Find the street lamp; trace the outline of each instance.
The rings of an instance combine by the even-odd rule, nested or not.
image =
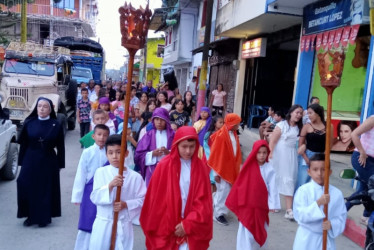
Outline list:
[[[123,125],[124,129],[122,133],[121,151],[120,158],[119,175],[123,175],[124,164],[125,160],[125,155],[127,148],[127,134],[125,128],[127,128],[129,113],[130,98],[132,77],[134,58],[137,50],[142,49],[144,46],[152,13],[149,8],[148,3],[144,10],[140,5],[140,9],[136,9],[126,2],[123,6],[119,8],[120,20],[120,29],[122,36],[121,45],[127,49],[129,54],[127,78],[126,95],[124,102],[125,111]],[[117,230],[118,212],[115,212],[113,216],[113,222],[111,240],[111,250],[115,249],[116,236]],[[117,187],[116,196],[116,202],[120,202],[121,187]]]
[[[317,55],[318,61],[318,70],[319,70],[321,86],[325,88],[328,96],[327,109],[326,129],[325,160],[325,165],[324,188],[324,194],[329,194],[329,183],[330,161],[331,134],[331,127],[332,105],[332,96],[335,89],[340,86],[341,80],[344,64],[345,56],[345,52],[342,46],[335,50],[327,49],[327,51]],[[327,230],[323,230],[323,250],[326,250],[327,242]],[[328,205],[324,205],[324,210],[325,216],[324,221],[328,220]],[[331,71],[331,65],[333,66]]]

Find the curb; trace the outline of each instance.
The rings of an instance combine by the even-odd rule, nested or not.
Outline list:
[[[343,234],[352,241],[354,242],[361,247],[364,248],[365,244],[366,234],[366,230],[362,228],[358,225],[351,219],[347,219],[346,222],[345,230],[344,230]]]

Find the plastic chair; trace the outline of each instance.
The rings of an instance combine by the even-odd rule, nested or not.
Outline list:
[[[265,107],[258,105],[251,105],[248,107],[249,111],[249,116],[247,121],[247,125],[248,129],[251,129],[253,125],[253,120],[256,119],[257,119],[257,127],[259,126],[262,121],[266,119],[267,115],[267,110]]]

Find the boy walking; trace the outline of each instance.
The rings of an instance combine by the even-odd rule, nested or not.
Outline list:
[[[347,213],[343,196],[340,190],[329,184],[329,194],[324,194],[324,175],[326,174],[330,175],[332,173],[325,173],[324,168],[325,154],[316,154],[311,157],[308,172],[312,179],[309,183],[305,184],[298,188],[294,198],[293,209],[295,219],[299,225],[295,238],[293,250],[322,249],[322,240],[323,230],[328,230],[327,237],[327,249],[332,250],[336,249],[334,239],[344,231]],[[325,215],[323,209],[323,205],[328,205],[328,220],[324,222]]]
[[[118,175],[118,170],[120,162],[121,144],[121,135],[112,135],[108,137],[105,145],[106,153],[110,165],[97,169],[94,178],[94,186],[90,197],[92,202],[97,206],[97,213],[95,221],[93,225],[89,248],[91,250],[101,250],[110,248],[110,244],[113,220],[113,212],[119,212],[117,227],[115,250],[133,250],[133,240],[134,236],[132,224],[132,219],[139,215],[143,204],[144,197],[146,193],[146,186],[141,176],[137,173],[125,166],[123,175]],[[116,191],[118,186],[122,186],[120,202],[115,202]],[[128,152],[127,150],[126,157]]]
[[[158,249],[201,250],[208,249],[210,241],[212,237],[212,202],[209,177],[206,164],[198,157],[199,145],[198,136],[194,128],[183,126],[177,130],[173,142],[170,154],[160,161],[151,179],[146,196],[140,218],[140,223],[146,238],[146,247],[150,250]]]
[[[77,205],[80,205],[80,215],[78,227],[78,232],[75,247],[76,250],[88,250],[91,232],[93,223],[96,216],[96,206],[91,202],[90,197],[93,186],[93,179],[96,169],[103,166],[108,161],[105,152],[105,143],[109,135],[109,128],[102,124],[98,124],[95,128],[92,136],[95,142],[96,143],[83,151],[79,162],[73,186],[71,202]]]
[[[274,211],[281,208],[279,196],[275,181],[275,172],[269,162],[268,164],[269,146],[265,140],[257,140],[254,144],[251,152],[241,170],[238,178],[234,184],[226,200],[226,206],[237,215],[239,222],[239,226],[237,236],[237,250],[241,250],[262,249],[266,242],[267,236],[267,231],[269,224],[269,211]]]
[[[82,98],[78,100],[77,105],[77,114],[78,122],[80,125],[80,136],[81,138],[89,132],[90,126],[90,119],[91,105],[88,96],[88,89],[86,88],[82,88],[81,90],[81,94]]]
[[[234,183],[239,173],[240,166],[242,162],[242,158],[239,141],[237,133],[241,119],[238,115],[231,113],[226,115],[222,128],[213,134],[210,138],[212,142],[210,157],[209,156],[208,164],[214,171],[214,176],[216,184],[217,190],[214,195],[213,199],[214,209],[214,218],[219,224],[228,225],[225,215],[228,213],[228,209],[225,205],[226,199],[230,191],[231,187]]]

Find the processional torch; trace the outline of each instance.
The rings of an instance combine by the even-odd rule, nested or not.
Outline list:
[[[122,134],[121,148],[119,172],[118,174],[122,176],[124,168],[125,156],[127,149],[127,134],[125,129],[127,127],[129,116],[129,112],[132,77],[134,60],[135,55],[138,50],[144,48],[144,47],[152,13],[148,6],[148,4],[144,10],[140,5],[140,9],[136,9],[126,2],[123,6],[119,8],[120,20],[120,28],[122,36],[121,45],[126,48],[129,54],[128,71],[126,91],[126,94],[124,102],[125,111],[123,125],[124,128]],[[111,244],[110,249],[114,250],[116,241],[117,227],[118,216],[119,212],[114,212],[111,239]],[[117,187],[115,201],[120,203],[121,187]]]
[[[345,54],[343,47],[339,47],[338,49],[328,49],[317,55],[318,61],[318,70],[319,70],[321,86],[326,89],[327,95],[327,106],[326,129],[325,158],[325,164],[324,187],[324,194],[329,194],[329,184],[330,162],[331,135],[332,131],[331,130],[332,103],[332,96],[335,89],[340,86],[343,69],[344,64]],[[323,230],[323,250],[326,250],[327,244],[327,230]],[[324,212],[325,216],[324,221],[328,221],[328,203],[324,207]]]

